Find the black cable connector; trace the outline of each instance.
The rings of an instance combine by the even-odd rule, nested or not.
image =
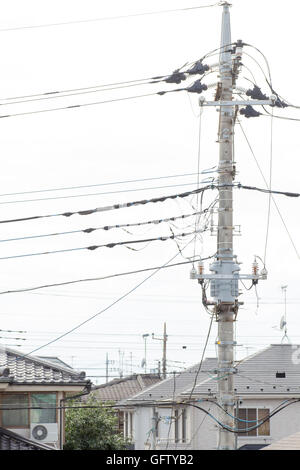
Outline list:
[[[191,93],[196,93],[200,94],[203,91],[207,90],[207,85],[201,83],[201,82],[200,78],[199,80],[195,81],[191,86],[186,88],[186,92],[187,91]]]
[[[168,78],[164,80],[167,83],[173,83],[178,84],[182,81],[186,80],[187,77],[186,76],[183,72],[179,72],[179,69],[178,69],[174,71]]]
[[[252,99],[263,100],[268,100],[269,98],[264,94],[263,94],[261,90],[258,86],[254,85],[253,89],[251,89],[247,90],[246,95],[251,97]]]
[[[202,75],[203,74],[207,71],[208,71],[210,67],[206,64],[203,64],[201,60],[195,63],[192,68],[191,68],[186,72],[189,74],[198,74]]]
[[[248,105],[246,107],[241,109],[240,112],[240,114],[245,116],[247,118],[253,117],[257,117],[263,114],[255,110],[252,106]]]

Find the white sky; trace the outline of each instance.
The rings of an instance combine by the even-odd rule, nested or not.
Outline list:
[[[1,77],[0,97],[10,97],[131,80],[167,74],[189,61],[194,61],[220,45],[221,7],[181,12],[40,28],[5,31],[3,29],[204,5],[214,2],[156,1],[111,1],[107,4],[96,1],[12,1],[0,1]],[[183,92],[64,111],[0,119],[1,194],[61,187],[85,185],[196,172],[198,141],[197,97]],[[124,373],[129,373],[131,353],[134,371],[141,371],[140,364],[144,354],[142,333],[161,335],[165,320],[168,328],[168,359],[190,364],[200,360],[209,320],[201,304],[201,293],[197,283],[189,279],[189,265],[161,271],[127,298],[71,335],[40,351],[40,355],[55,355],[92,375],[104,375],[106,351],[115,368],[119,368],[119,356],[124,358]],[[116,279],[41,290],[31,293],[0,296],[1,329],[26,330],[24,342],[9,339],[21,334],[4,334],[3,344],[25,344],[20,350],[28,352],[54,338],[102,309],[141,281],[146,273]],[[257,312],[255,292],[251,291],[239,298],[246,303],[240,310],[237,323],[238,357],[272,343],[281,342],[282,333],[272,327],[278,326],[284,310],[281,285],[287,285],[288,334],[294,343],[300,342],[298,277],[299,261],[273,204],[272,207],[267,260],[269,279],[258,284],[260,304]],[[273,1],[236,0],[231,11],[233,41],[240,39],[257,47],[267,56],[271,69],[274,89],[293,103],[300,104],[298,81],[298,27],[300,7],[296,1],[288,0],[283,5]],[[174,242],[156,242],[140,253],[118,248],[31,257],[2,261],[1,290],[110,274],[164,264],[177,252]],[[0,197],[1,219],[86,209],[109,204],[147,198],[194,189],[190,186],[36,202],[8,204],[3,202],[25,199],[83,194],[194,182],[193,176],[166,180],[47,193]],[[112,224],[148,220],[193,212],[186,199],[83,217],[43,219],[39,221],[1,225],[1,239]],[[235,237],[235,250],[245,273],[250,272],[254,254],[264,256],[268,195],[236,190],[234,220],[242,229],[242,237]],[[300,123],[274,119],[273,162],[273,189],[299,192],[298,136]],[[132,238],[129,234],[116,230],[0,244],[0,257],[105,243]],[[163,85],[148,85],[83,95],[0,107],[0,115],[136,95],[167,88]],[[264,173],[268,179],[270,151],[270,118],[262,117],[250,120],[240,118]],[[214,109],[205,109],[202,123],[201,170],[215,166],[218,160],[217,132],[218,116]],[[237,181],[250,185],[265,186],[237,125],[236,142]],[[276,200],[292,237],[299,251],[299,200],[277,196]],[[161,357],[161,342],[149,338],[147,344],[147,361],[151,369]],[[150,231],[133,229],[133,239],[170,235],[167,226],[159,225]],[[264,92],[269,92],[263,75],[253,60],[246,56],[244,60]],[[205,233],[202,246],[197,247],[205,257],[214,253],[216,239]],[[288,108],[275,113],[300,118],[300,111]],[[206,355],[214,356],[215,324]],[[246,49],[261,65],[266,70],[262,57],[252,49]],[[205,83],[216,81],[209,76]],[[179,255],[174,262],[184,261]]]

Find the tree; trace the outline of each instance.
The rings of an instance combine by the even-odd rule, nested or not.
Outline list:
[[[85,403],[73,401],[67,405],[75,408],[66,408],[65,433],[66,441],[64,446],[64,450],[121,450],[126,448],[126,443],[123,437],[117,429],[117,425],[118,419],[114,410],[105,406],[97,401],[93,398],[89,398]],[[89,406],[95,408],[83,408]]]

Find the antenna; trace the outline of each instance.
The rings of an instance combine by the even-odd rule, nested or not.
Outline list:
[[[284,314],[281,319],[280,322],[280,330],[284,330],[284,335],[282,338],[281,343],[283,343],[286,338],[288,344],[289,342],[290,344],[290,340],[287,334],[287,316],[286,297],[287,285],[281,286],[281,288],[284,295]]]

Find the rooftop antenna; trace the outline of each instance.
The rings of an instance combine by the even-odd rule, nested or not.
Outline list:
[[[284,286],[281,286],[282,291],[284,295],[284,314],[281,319],[280,322],[280,330],[284,331],[284,335],[282,338],[281,343],[284,343],[285,338],[287,341],[287,343],[290,343],[290,340],[287,334],[287,316],[286,297],[287,285]]]

